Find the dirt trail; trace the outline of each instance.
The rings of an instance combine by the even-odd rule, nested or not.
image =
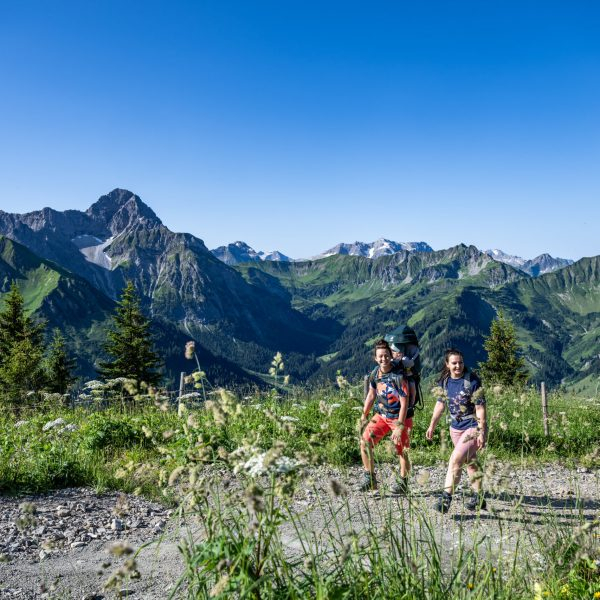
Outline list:
[[[178,546],[181,536],[189,536],[191,531],[180,529],[164,507],[137,497],[113,493],[99,495],[89,489],[71,489],[25,498],[0,497],[0,598],[36,599],[49,598],[96,599],[114,597],[114,593],[103,590],[103,583],[125,560],[109,555],[109,548],[118,541],[125,541],[137,549],[147,543],[136,558],[140,579],[125,579],[117,588],[132,598],[160,600],[168,597],[184,568]],[[458,489],[448,515],[440,515],[432,509],[445,473],[444,465],[433,467],[417,467],[411,480],[411,500],[387,494],[385,483],[392,470],[384,467],[378,478],[384,483],[376,494],[366,494],[355,491],[360,474],[360,468],[342,470],[320,467],[309,473],[315,486],[305,485],[295,498],[294,508],[303,527],[325,546],[332,510],[337,514],[342,533],[356,531],[385,517],[390,510],[418,528],[412,510],[427,513],[435,527],[436,537],[450,557],[461,535],[464,544],[476,538],[486,540],[487,552],[511,554],[518,538],[527,543],[528,536],[544,532],[549,520],[569,527],[583,519],[592,520],[600,514],[600,470],[571,470],[555,465],[542,465],[537,469],[519,469],[500,464],[488,477],[488,509],[478,515],[463,508],[464,490]],[[292,556],[302,551],[292,524],[282,527],[282,537]],[[339,482],[348,490],[345,497],[331,497],[328,490],[331,478]],[[329,507],[325,513],[321,508],[324,503]]]

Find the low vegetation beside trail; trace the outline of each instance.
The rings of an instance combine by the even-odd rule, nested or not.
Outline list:
[[[198,392],[173,402],[159,396],[127,399],[97,385],[89,408],[70,409],[49,404],[21,408],[18,415],[5,410],[0,417],[0,492],[6,494],[37,493],[68,486],[90,486],[99,489],[116,489],[162,499],[202,523],[202,538],[188,545],[182,555],[185,572],[178,592],[194,597],[303,598],[362,598],[368,593],[383,598],[600,598],[598,522],[580,509],[589,499],[574,503],[572,522],[547,523],[554,533],[551,542],[541,535],[534,550],[515,547],[509,556],[492,551],[489,560],[477,560],[484,543],[455,538],[459,546],[450,562],[438,529],[447,525],[433,520],[424,500],[440,490],[430,489],[413,498],[389,501],[376,523],[367,519],[348,529],[358,496],[331,480],[330,491],[317,495],[321,511],[330,515],[318,542],[301,528],[294,497],[306,484],[301,473],[322,464],[341,469],[359,464],[358,422],[362,405],[362,389],[340,380],[340,387],[309,391],[300,388],[240,397],[222,389],[209,394],[206,403]],[[600,399],[549,394],[549,437],[544,434],[540,396],[534,389],[522,393],[498,388],[488,390],[489,446],[482,456],[482,468],[500,462],[530,468],[558,462],[565,468],[599,469]],[[416,412],[411,455],[414,466],[437,465],[448,459],[451,443],[444,426],[432,444],[424,440],[435,398],[428,396],[423,411]],[[297,523],[297,543],[301,554],[291,557],[280,528]],[[380,468],[389,472],[396,461],[390,447],[383,443],[375,455]],[[230,472],[237,483],[227,490],[210,471]],[[526,531],[528,520],[519,513]],[[516,499],[514,511],[523,510]],[[485,519],[498,518],[491,512]]]

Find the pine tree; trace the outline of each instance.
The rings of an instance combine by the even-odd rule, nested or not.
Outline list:
[[[158,355],[154,350],[152,338],[150,332],[150,320],[146,318],[142,312],[139,298],[131,281],[129,281],[123,291],[113,316],[113,328],[107,332],[107,341],[103,347],[112,360],[101,362],[98,371],[101,377],[108,379],[122,377],[135,380],[139,392],[142,383],[153,385],[160,383],[161,375],[157,370],[163,364]]]
[[[23,297],[17,285],[13,283],[9,292],[5,298],[4,306],[0,313],[0,387],[2,391],[13,402],[21,402],[26,392],[39,390],[45,383],[45,373],[43,367],[43,339],[44,323],[34,323],[32,318],[25,313]]]
[[[488,354],[488,361],[479,364],[482,377],[487,384],[496,383],[509,386],[522,386],[527,381],[529,374],[525,366],[525,360],[520,354],[520,350],[516,339],[516,335],[513,323],[500,312],[498,316],[491,324],[490,333],[484,342],[484,346]]]
[[[49,347],[46,362],[47,382],[46,387],[50,392],[64,394],[76,379],[72,374],[77,362],[68,354],[65,343],[64,337],[57,327],[53,333],[53,338]]]

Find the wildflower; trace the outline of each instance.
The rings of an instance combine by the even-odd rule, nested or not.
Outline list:
[[[478,388],[472,395],[472,399],[475,400],[477,400],[483,397],[485,392],[484,393],[484,388]]]
[[[329,481],[329,487],[332,493],[335,497],[346,496],[347,490],[344,485],[337,480],[332,477]]]
[[[66,425],[66,421],[62,418],[58,418],[53,421],[50,421],[45,424],[41,430],[45,432],[62,425]]]
[[[418,484],[423,486],[427,484],[429,482],[430,478],[430,473],[427,471],[423,470],[418,473],[416,480],[417,479]]]
[[[447,396],[446,392],[441,386],[437,386],[433,388],[432,387],[431,393],[434,397],[439,398],[441,398]]]
[[[185,358],[189,360],[193,359],[194,358],[195,350],[195,342],[193,341],[188,341],[185,346]]]
[[[179,466],[174,469],[171,473],[168,480],[168,485],[170,486],[174,486],[177,481],[182,473],[185,471],[186,467],[182,466]]]
[[[105,386],[103,382],[96,380],[92,380],[87,382],[83,385],[83,387],[91,390],[98,389],[104,389]]]
[[[229,581],[229,574],[224,574],[217,582],[214,587],[210,591],[208,596],[213,597],[219,596],[227,589]]]
[[[37,512],[37,508],[35,504],[31,502],[24,502],[19,505],[20,512],[23,514],[27,514],[32,515],[36,513]]]
[[[129,555],[133,553],[134,551],[133,547],[123,540],[120,540],[111,545],[109,549],[109,553],[117,557]]]
[[[506,423],[502,421],[501,423],[500,421],[500,428],[504,431],[505,431],[509,428],[508,427]]]
[[[600,598],[600,591],[596,591],[594,594],[593,598],[596,600],[599,600]]]
[[[284,415],[286,416],[280,416],[280,420],[284,422],[298,422],[299,420],[298,418],[291,416]]]
[[[257,485],[253,483],[245,489],[245,496],[248,508],[250,512],[254,514],[259,513],[264,511],[263,490]]]
[[[467,589],[469,590],[473,590],[474,587],[473,583],[470,582],[466,584]]]

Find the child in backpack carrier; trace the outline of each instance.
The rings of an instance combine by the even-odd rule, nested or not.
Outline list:
[[[400,494],[408,492],[407,481],[410,466],[406,454],[410,444],[410,433],[412,429],[412,416],[409,416],[409,405],[414,404],[415,392],[415,384],[403,375],[403,368],[393,362],[392,351],[386,340],[382,339],[375,343],[375,361],[378,365],[368,378],[368,391],[365,398],[361,420],[361,424],[366,424],[361,440],[361,454],[364,470],[363,480],[360,486],[361,491],[373,490],[377,488],[374,457],[374,446],[391,431],[391,439],[395,446],[400,465],[400,476],[391,488],[392,493]],[[368,422],[370,412],[373,406],[377,414]]]

